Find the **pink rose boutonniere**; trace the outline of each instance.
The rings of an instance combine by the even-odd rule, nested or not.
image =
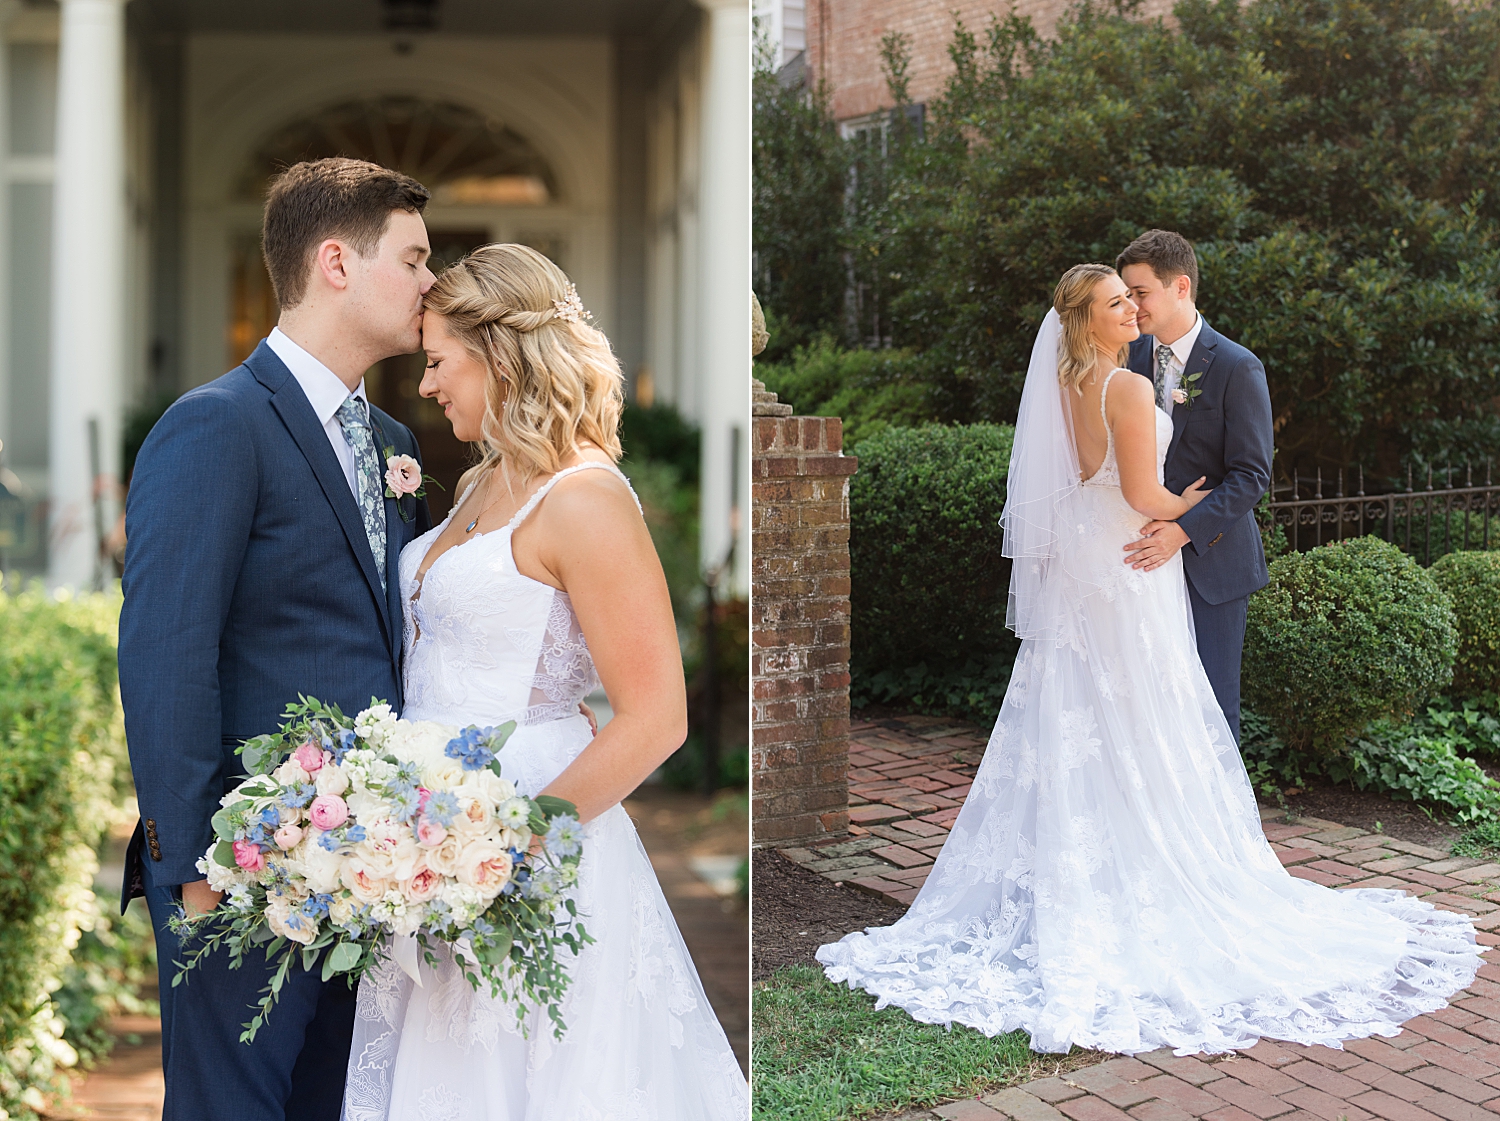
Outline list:
[[[396,455],[393,447],[386,447],[384,451],[386,466],[385,480],[386,484],[385,497],[397,499],[399,513],[404,521],[411,521],[411,515],[400,500],[409,496],[419,499],[427,497],[426,483],[430,482],[440,486],[434,478],[423,474],[419,463],[414,457],[404,454]]]
[[[1201,394],[1202,390],[1196,384],[1204,374],[1202,370],[1186,377],[1181,387],[1171,390],[1171,397],[1174,403],[1183,406],[1188,409],[1192,408],[1194,399]]]

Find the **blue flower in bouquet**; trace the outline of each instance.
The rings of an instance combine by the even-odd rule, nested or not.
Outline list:
[[[289,808],[300,809],[306,807],[316,795],[316,786],[310,782],[301,784],[292,784],[284,788],[279,797],[280,801]]]
[[[445,749],[445,756],[460,760],[465,770],[478,770],[487,767],[494,760],[495,755],[486,741],[491,729],[482,730],[471,726],[449,741]]]
[[[387,800],[393,819],[407,825],[420,812],[421,798],[416,788],[411,786],[394,788]]]
[[[546,901],[552,899],[559,893],[561,886],[561,878],[555,869],[549,868],[540,868],[528,880],[524,887],[525,896],[530,899]]]
[[[357,740],[355,732],[351,729],[340,729],[331,741],[325,737],[324,743],[325,749],[329,750],[333,756],[335,764],[342,764],[345,755],[356,746]]]
[[[571,857],[580,851],[583,837],[579,820],[571,815],[560,815],[552,820],[545,838],[547,849],[559,857]]]
[[[446,828],[450,825],[459,811],[457,796],[448,790],[430,794],[426,802],[425,814],[436,823]]]

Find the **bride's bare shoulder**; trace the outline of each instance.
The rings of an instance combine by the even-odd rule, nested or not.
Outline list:
[[[1120,367],[1112,375],[1108,385],[1106,408],[1110,415],[1117,415],[1117,409],[1135,409],[1154,406],[1154,387],[1149,380],[1126,369]]]

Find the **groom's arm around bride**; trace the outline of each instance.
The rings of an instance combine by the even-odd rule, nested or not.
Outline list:
[[[1116,266],[1138,305],[1139,339],[1130,346],[1129,368],[1155,382],[1158,403],[1172,418],[1173,432],[1164,467],[1164,484],[1176,494],[1202,475],[1212,493],[1175,522],[1151,522],[1128,554],[1127,562],[1149,571],[1181,551],[1201,660],[1235,738],[1239,738],[1240,667],[1249,595],[1267,583],[1268,573],[1254,510],[1270,484],[1273,443],[1272,412],[1264,366],[1251,351],[1214,330],[1197,310],[1198,268],[1192,245],[1178,233],[1151,229],[1120,253]]]

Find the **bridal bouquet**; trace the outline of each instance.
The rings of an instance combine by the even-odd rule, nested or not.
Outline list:
[[[433,965],[438,942],[455,945],[454,959],[474,987],[487,981],[493,995],[508,994],[522,1020],[530,1002],[547,1010],[559,1037],[564,1028],[558,1009],[568,980],[560,949],[577,954],[589,939],[565,890],[575,883],[583,833],[571,803],[551,797],[526,798],[503,777],[496,755],[516,725],[464,728],[395,718],[388,705],[376,703],[350,720],[336,707],[305,697],[288,709],[280,732],[248,740],[240,750],[250,776],[226,796],[212,821],[217,840],[196,866],[225,897],[215,910],[197,919],[179,917],[174,926],[194,946],[173,984],[220,946],[227,947],[233,969],[258,945],[277,965],[241,1041],[253,1041],[293,966],[355,980],[389,952],[416,979],[419,955]]]

